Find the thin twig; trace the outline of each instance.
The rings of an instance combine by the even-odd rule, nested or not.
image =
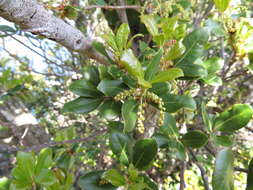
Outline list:
[[[126,12],[126,9],[119,9],[118,12],[120,18],[122,23],[127,23],[128,25],[128,20]],[[122,6],[127,6],[125,4],[125,0],[118,0],[119,5]]]
[[[184,161],[181,162],[180,177],[180,186],[179,190],[184,190],[185,186],[185,181],[184,176],[186,165]]]
[[[132,5],[118,6],[102,5],[89,5],[91,6],[87,6],[83,8],[87,10],[88,9],[100,8],[103,9],[137,9],[137,10],[141,8],[140,6],[136,5]]]
[[[191,150],[189,150],[190,153],[192,157],[194,162],[197,166],[199,169],[201,173],[202,178],[204,183],[205,190],[210,190],[209,183],[208,176],[205,170],[200,164],[197,159],[193,151]]]

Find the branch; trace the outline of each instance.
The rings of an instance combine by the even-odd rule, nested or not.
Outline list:
[[[186,165],[187,164],[183,161],[181,162],[180,177],[180,186],[179,190],[184,190],[185,186],[185,181],[184,176]]]
[[[103,5],[104,6],[98,5],[92,5],[84,7],[84,9],[92,9],[96,8],[107,9],[135,9],[137,10],[141,8],[140,6],[134,5],[123,5],[117,6]]]
[[[128,25],[128,20],[127,16],[126,11],[125,9],[119,9],[118,12],[120,18],[122,22],[123,23],[127,23]],[[125,0],[118,0],[119,5],[121,6],[125,6]]]
[[[39,3],[35,0],[10,1],[8,0],[0,0],[0,17],[1,17],[20,26],[24,31],[30,32],[34,34],[40,35],[57,42],[70,50],[78,52],[83,54],[98,61],[103,64],[108,64],[107,59],[103,56],[95,51],[92,47],[92,41],[86,37],[77,29],[70,25],[66,23],[62,20],[54,16],[48,11]]]

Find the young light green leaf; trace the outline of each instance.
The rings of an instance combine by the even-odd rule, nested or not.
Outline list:
[[[44,186],[49,186],[54,184],[54,182],[55,184],[57,180],[54,174],[51,170],[47,169],[43,168],[45,169],[40,170],[40,172],[36,175],[35,179],[36,183],[37,183]]]
[[[122,107],[122,111],[121,109],[123,120],[124,118],[124,131],[127,132],[131,132],[135,127],[136,122],[137,118],[137,107],[138,105],[136,101],[134,100],[128,100],[126,101],[125,101]]]
[[[167,69],[169,70],[159,72],[154,78],[154,79],[149,82],[154,83],[164,82],[176,79],[177,78],[182,77],[184,75],[182,70],[179,68],[170,68],[172,69]]]
[[[18,166],[21,170],[21,171],[25,173],[32,179],[32,178],[35,174],[35,157],[34,153],[22,152],[18,152],[17,157]]]
[[[103,38],[106,42],[115,52],[119,51],[118,48],[116,41],[116,38],[114,34],[110,29],[109,32],[106,34],[105,34],[102,36]]]
[[[105,172],[104,173],[102,177],[103,178],[105,179],[115,186],[119,187],[120,186],[124,186],[125,184],[125,179],[123,175],[119,173],[116,169],[111,169]]]
[[[212,131],[212,122],[207,112],[206,106],[204,102],[202,102],[201,105],[201,111],[202,117],[204,124],[204,125],[209,133],[210,132]]]
[[[253,160],[252,158],[249,164],[247,178],[247,186],[246,190],[253,190]]]
[[[141,17],[140,17],[142,22],[143,22],[148,30],[152,36],[155,36],[159,34],[158,30],[158,26],[155,19],[153,15],[141,15]]]
[[[199,148],[205,145],[208,141],[208,136],[201,131],[197,130],[193,130],[195,131],[191,131],[183,135],[182,139],[181,140],[184,145],[188,147],[195,148]]]
[[[48,169],[51,165],[53,161],[52,158],[52,149],[48,148],[46,148],[41,150],[39,155],[38,155],[35,171],[36,175],[38,175],[41,171],[44,168]]]
[[[116,41],[119,51],[121,52],[125,49],[126,49],[127,46],[127,42],[130,31],[128,24],[124,23],[123,22],[119,28],[116,35]]]
[[[214,173],[213,172],[212,186],[214,190],[232,190],[234,189],[233,170],[233,154],[231,149],[229,148],[225,148],[219,152],[216,158]]]
[[[186,49],[182,42],[178,42],[172,46],[169,50],[167,54],[165,56],[165,60],[174,60],[180,57],[181,56],[182,56]]]
[[[158,148],[156,141],[153,139],[142,139],[138,141],[137,141],[133,148],[133,165],[140,170],[144,170],[147,169],[155,158],[156,154],[157,154]]]
[[[223,112],[217,116],[214,122],[214,130],[218,131],[229,132],[233,132],[242,128],[243,127],[245,127],[252,118],[253,112],[253,111],[250,105],[242,104],[236,104],[229,109]]]
[[[97,99],[85,98],[79,97],[81,98],[78,98],[65,104],[63,108],[63,112],[72,112],[80,114],[84,113],[88,113],[94,110],[101,104],[103,100],[101,99]]]
[[[93,97],[102,96],[103,94],[97,90],[95,86],[90,82],[86,80],[78,80],[74,81],[70,86],[69,89],[74,93],[80,96],[85,97]]]
[[[214,0],[215,5],[220,12],[224,12],[229,6],[231,0]]]

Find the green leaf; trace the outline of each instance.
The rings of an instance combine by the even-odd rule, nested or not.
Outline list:
[[[179,135],[179,129],[177,127],[175,118],[170,114],[169,113],[165,113],[164,122],[164,123],[160,128],[161,132],[167,136],[173,136],[178,137]]]
[[[223,112],[217,116],[214,122],[214,130],[218,131],[229,132],[233,132],[240,129],[240,128],[245,127],[252,118],[253,112],[251,106],[244,104],[236,104],[229,109]]]
[[[102,80],[97,87],[98,90],[102,92],[107,96],[111,96],[111,97],[115,96],[120,92],[126,89],[126,88],[122,81],[120,80]]]
[[[224,12],[229,6],[231,0],[214,0],[215,5],[220,12]]]
[[[36,182],[37,183],[44,186],[49,186],[54,184],[54,182],[55,184],[57,180],[54,174],[51,170],[47,169],[42,169],[36,176],[35,180]]]
[[[18,152],[17,157],[18,166],[23,173],[24,171],[23,176],[25,172],[25,175],[29,176],[30,179],[32,179],[32,178],[35,174],[35,157],[34,153],[22,152]]]
[[[116,35],[116,41],[119,51],[122,52],[124,48],[125,49],[126,49],[127,43],[128,38],[130,31],[128,24],[124,23],[119,27],[119,28]]]
[[[93,171],[84,175],[79,178],[78,183],[79,187],[83,190],[116,190],[117,188],[110,183],[103,184],[104,180],[103,182],[102,176],[104,172],[105,171]]]
[[[247,181],[247,186],[246,190],[253,190],[253,160],[252,158],[249,164],[248,170]]]
[[[32,186],[32,182],[33,182],[32,176],[31,176],[27,173],[26,172],[24,169],[18,166],[19,167],[15,167],[12,171],[11,174],[14,178],[15,179],[15,183],[14,183],[17,188],[19,187],[20,189],[24,188],[28,188],[28,187]]]
[[[152,36],[155,36],[159,34],[158,29],[158,27],[155,19],[153,15],[141,15],[141,17],[140,17],[142,22],[144,23],[149,32]]]
[[[111,169],[107,171],[103,174],[103,178],[105,179],[115,186],[117,186],[117,187],[125,185],[125,179],[123,175],[119,173],[116,169]]]
[[[79,80],[75,81],[70,85],[69,89],[74,93],[80,96],[85,97],[95,97],[102,96],[103,94],[97,90],[95,86],[93,84],[86,80]]]
[[[213,136],[213,139],[215,144],[227,147],[229,147],[233,145],[233,139],[229,136],[215,136],[217,135]]]
[[[136,122],[137,118],[137,111],[138,105],[136,101],[134,100],[126,100],[123,105],[121,110],[123,119],[124,119],[124,131],[127,132],[131,132],[135,127]]]
[[[152,88],[150,89],[149,90],[154,93],[158,95],[159,96],[166,94],[168,94],[170,92],[171,88],[171,87],[170,83],[166,82],[162,82],[164,83],[156,83],[152,84]]]
[[[35,171],[35,172],[37,176],[41,171],[44,168],[49,168],[51,165],[53,161],[52,158],[52,149],[48,148],[46,148],[41,150],[39,155],[38,155]]]
[[[209,19],[205,21],[204,25],[211,33],[212,34],[218,37],[222,37],[225,36],[225,31],[223,26],[224,25],[215,20]]]
[[[110,147],[112,151],[112,152],[119,157],[119,155],[120,157],[123,151],[124,153],[125,154],[129,154],[130,150],[130,145],[132,141],[128,135],[119,131],[114,130],[110,133],[109,140]]]
[[[124,51],[121,58],[120,63],[127,71],[131,76],[138,80],[138,83],[143,86],[146,87],[150,88],[152,86],[148,82],[144,80],[144,72],[142,67],[138,59],[136,58],[131,49],[129,49]]]
[[[153,140],[154,138],[159,148],[166,148],[168,146],[169,142],[168,137],[165,135],[158,133],[157,133],[152,136]]]
[[[203,76],[201,80],[205,83],[209,85],[215,86],[219,86],[222,85],[222,79],[215,74],[210,74],[208,75],[204,77]]]
[[[92,83],[93,85],[97,86],[100,81],[98,67],[94,66],[87,66],[83,67],[83,73],[82,73],[84,80],[86,80]]]
[[[14,33],[17,31],[11,27],[7,25],[0,25],[0,31],[3,32],[9,32]]]
[[[85,98],[79,97],[81,98],[78,98],[65,104],[63,108],[63,112],[72,112],[80,114],[84,113],[88,113],[94,110],[101,104],[102,100],[103,99],[97,99]]]
[[[234,189],[233,174],[233,154],[231,149],[229,148],[225,148],[219,152],[216,158],[215,168],[214,170],[212,182],[212,186],[214,190],[232,190]]]
[[[156,184],[152,179],[147,176],[143,174],[142,177],[143,175],[144,181],[149,188],[148,189],[150,190],[158,190],[158,186]],[[144,190],[148,190],[147,189],[146,187]]]
[[[184,45],[180,42],[178,42],[172,46],[169,50],[167,54],[165,56],[165,60],[174,60],[180,57],[181,56],[182,56],[186,49]]]
[[[149,82],[153,83],[165,82],[168,81],[173,80],[179,77],[183,76],[183,71],[181,69],[177,68],[170,68],[172,69],[167,69],[169,70],[159,72],[154,78],[154,79]]]
[[[113,61],[108,54],[106,50],[106,48],[102,43],[94,41],[92,44],[92,46],[95,50],[103,55],[107,58],[110,63],[113,63]]]
[[[208,41],[209,35],[209,31],[205,28],[199,28],[197,29],[196,29],[185,37],[183,41],[183,44],[186,48],[186,50],[182,57],[175,63],[177,64],[182,63],[189,64],[193,64],[197,58],[198,58],[202,57],[205,51],[204,46],[207,41]]]
[[[183,70],[184,76],[183,78],[186,79],[195,79],[202,78],[206,76],[207,76],[207,71],[203,66],[196,64],[181,63],[176,66],[177,67]]]
[[[207,69],[208,74],[213,74],[219,72],[223,67],[224,63],[223,59],[222,59],[218,57],[214,57],[210,58],[207,60],[203,62],[203,66]]]
[[[137,141],[134,146],[133,149],[133,165],[140,170],[145,170],[152,162],[157,154],[158,148],[156,141],[153,139],[142,139],[138,141]]]
[[[203,101],[201,104],[201,111],[202,117],[204,124],[204,125],[209,133],[210,132],[212,131],[212,122],[207,112],[205,103]]]
[[[208,141],[208,136],[201,131],[197,130],[193,130],[195,131],[191,131],[183,135],[182,139],[181,140],[184,145],[188,147],[195,148],[199,148],[205,145]]]
[[[104,118],[108,120],[113,120],[119,117],[121,112],[121,103],[113,101],[114,100],[108,100],[104,102],[103,102],[98,109],[99,110],[99,114]]]
[[[159,49],[150,61],[145,72],[145,80],[149,81],[153,79],[159,70],[160,62],[161,58],[163,54],[163,49],[161,49],[163,48]]]
[[[109,32],[106,34],[105,34],[102,36],[103,38],[110,47],[116,52],[118,51],[118,47],[116,42],[116,38],[114,34],[110,29]]]
[[[182,108],[187,108],[193,110],[197,109],[196,108],[196,103],[192,97],[184,95],[180,95],[168,94],[166,95],[162,95],[161,97],[164,103],[164,107],[166,108],[166,112],[173,113],[177,111]]]

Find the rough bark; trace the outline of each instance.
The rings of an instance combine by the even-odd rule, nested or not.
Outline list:
[[[107,64],[107,61],[105,57],[95,51],[92,47],[92,41],[86,37],[77,29],[68,24],[62,20],[53,16],[51,12],[47,10],[39,3],[35,0],[0,0],[0,16],[9,21],[19,25],[23,30],[30,32],[34,34],[40,35],[57,42],[69,49],[73,51],[79,52],[83,54],[86,54],[89,58],[93,58],[103,64]]]

